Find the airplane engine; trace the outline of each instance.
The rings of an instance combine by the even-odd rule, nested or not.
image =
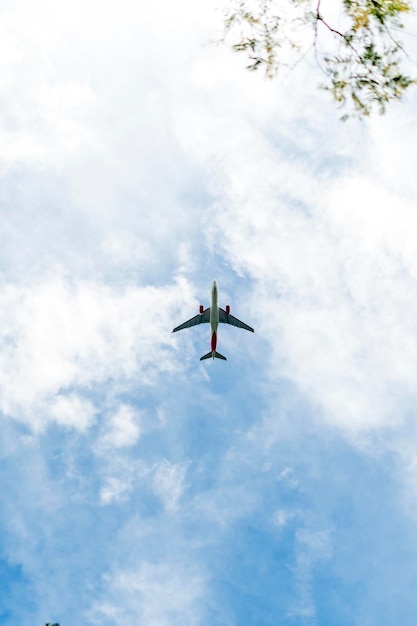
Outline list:
[[[229,315],[230,313],[230,305],[226,305],[226,314]]]
[[[200,305],[199,310],[200,314],[203,314],[204,310],[204,306],[202,305]]]

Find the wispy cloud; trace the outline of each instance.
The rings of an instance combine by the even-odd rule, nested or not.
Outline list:
[[[0,377],[2,506],[0,510],[0,624],[51,623],[114,626],[121,624],[217,626],[296,624],[413,624],[415,610],[415,368],[417,353],[414,294],[417,269],[413,199],[415,195],[412,97],[382,121],[342,126],[323,93],[313,91],[312,68],[303,65],[274,83],[244,72],[238,59],[223,48],[204,44],[216,36],[222,13],[189,0],[151,4],[98,2],[54,3],[47,0],[33,7],[25,2],[4,3],[0,28],[0,213]],[[200,302],[206,305],[211,279],[218,278],[222,302],[257,329],[255,335],[221,327],[228,363],[199,363],[200,344],[208,341],[207,327],[171,335],[172,327],[197,313]]]
[[[3,348],[1,356],[2,386],[2,410],[6,414],[39,427],[51,420],[70,426],[83,427],[89,423],[101,405],[88,398],[94,386],[103,385],[110,379],[117,385],[122,381],[130,386],[153,384],[158,371],[170,371],[173,366],[173,345],[169,335],[172,315],[179,303],[181,290],[190,293],[188,285],[184,282],[165,288],[122,286],[117,288],[87,281],[73,283],[60,274],[55,274],[32,284],[20,286],[4,285],[2,292],[2,338]]]

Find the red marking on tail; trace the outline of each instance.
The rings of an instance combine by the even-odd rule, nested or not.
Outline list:
[[[217,340],[217,336],[215,331],[213,331],[211,339],[211,348],[212,352],[215,352],[216,350]]]

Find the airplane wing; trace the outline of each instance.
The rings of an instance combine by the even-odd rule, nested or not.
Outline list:
[[[194,326],[202,323],[206,323],[210,322],[210,307],[205,309],[202,314],[197,315],[180,325],[174,328],[172,332],[176,332],[180,330]]]
[[[226,311],[219,307],[219,323],[225,323],[254,332],[253,328],[241,321],[232,315],[226,313]]]

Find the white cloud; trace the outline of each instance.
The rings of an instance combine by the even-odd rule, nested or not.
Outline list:
[[[118,504],[122,502],[128,502],[134,493],[137,494],[147,489],[147,485],[151,479],[152,469],[147,463],[142,460],[132,459],[119,448],[112,450],[101,447],[94,447],[99,463],[100,471],[96,474],[100,481],[99,496],[100,505]]]
[[[308,620],[308,624],[314,624],[318,623],[315,604],[313,587],[314,573],[314,567],[317,561],[328,559],[331,555],[331,548],[328,531],[316,530],[308,528],[299,528],[296,534],[296,547],[295,562],[293,568],[296,581],[296,598],[288,613],[289,616]]]
[[[195,48],[202,45],[216,18],[209,2],[202,7],[186,0],[172,7],[157,2],[147,7],[128,1],[117,7],[110,2],[78,1],[57,5],[49,0],[43,0],[35,7],[21,0],[4,8],[0,30],[1,79],[0,84],[0,161],[2,165],[2,231],[0,235],[0,268],[15,281],[59,264],[72,274],[91,277],[104,276],[113,280],[139,280],[151,276],[153,282],[172,275],[196,246],[195,235],[199,230],[204,193],[200,184],[200,173],[184,155],[173,132],[172,94],[183,93]],[[185,15],[172,29],[171,17]]]
[[[184,482],[187,469],[186,465],[172,463],[165,459],[156,464],[153,471],[153,488],[156,494],[161,500],[168,511],[173,511],[177,510],[184,488]]]
[[[1,334],[2,348],[0,356],[1,386],[1,410],[12,417],[29,422],[33,426],[40,426],[51,418],[68,426],[83,427],[90,423],[95,410],[70,390],[74,385],[88,393],[92,385],[101,384],[110,379],[115,383],[122,380],[135,387],[151,384],[157,374],[172,369],[171,340],[172,313],[182,300],[190,298],[189,287],[181,280],[176,286],[158,289],[151,287],[139,288],[134,286],[115,288],[87,281],[72,283],[59,274],[45,278],[37,284],[17,286],[5,285],[1,291]],[[123,411],[114,417],[110,436],[121,445],[127,442],[126,437],[137,437],[139,433],[130,416]]]
[[[122,479],[114,476],[112,477],[107,477],[103,485],[100,490],[100,501],[103,505],[107,505],[119,501],[127,496],[131,490],[132,486],[131,479]]]
[[[96,411],[92,403],[79,397],[76,394],[72,393],[66,396],[57,396],[52,402],[50,409],[50,413],[57,423],[63,426],[68,426],[83,430],[89,427],[95,418]]]
[[[284,528],[293,517],[294,514],[290,512],[285,509],[277,509],[274,514],[272,521],[273,525],[280,529]]]
[[[415,390],[414,301],[416,275],[412,170],[414,147],[408,133],[414,113],[392,131],[376,126],[340,125],[324,94],[310,92],[310,68],[270,83],[243,71],[241,60],[220,48],[199,46],[222,16],[191,0],[173,4],[77,0],[69,4],[42,0],[35,4],[11,1],[0,24],[0,158],[2,165],[0,262],[4,281],[0,287],[0,409],[36,430],[55,423],[65,428],[61,441],[53,428],[32,439],[45,463],[52,448],[57,474],[39,462],[36,484],[41,485],[43,514],[57,530],[52,539],[31,521],[41,512],[26,494],[34,485],[27,475],[7,506],[19,508],[10,553],[29,570],[43,592],[50,584],[50,562],[63,579],[54,588],[59,610],[82,590],[71,611],[96,603],[88,616],[88,623],[145,625],[202,624],[210,584],[198,568],[222,556],[224,546],[236,557],[235,528],[248,538],[251,523],[274,549],[278,533],[304,521],[301,506],[313,492],[290,458],[274,460],[273,437],[290,440],[301,419],[285,425],[285,404],[274,403],[267,444],[262,427],[253,429],[249,446],[243,432],[250,419],[263,419],[270,389],[284,376],[306,399],[308,421],[313,403],[328,421],[352,432],[402,421],[401,405]],[[172,279],[181,274],[203,279],[213,266],[251,278],[254,296],[246,301],[257,331],[253,346],[270,343],[273,356],[254,355],[257,377],[238,377],[231,367],[215,394],[218,370],[213,369],[195,393],[196,374],[181,389],[167,392],[159,382],[167,372],[182,383],[194,335],[169,336],[173,324],[189,317],[197,303],[191,281]],[[327,533],[308,529],[296,533],[294,615],[314,619],[314,563],[330,554]],[[183,426],[198,429],[187,413],[198,412],[201,426],[214,405],[218,412],[205,442],[190,441]],[[233,622],[234,601],[226,593],[218,614]],[[146,390],[152,384],[159,406],[150,408]],[[257,472],[266,457],[278,473]],[[38,561],[20,538],[29,538],[40,554]],[[227,289],[238,297],[249,294],[233,285],[233,276]],[[386,153],[398,130],[402,134],[389,157]],[[407,162],[400,171],[403,140],[407,148]],[[295,501],[289,506],[275,495],[285,493]],[[211,210],[206,210],[210,193],[217,199]],[[181,417],[181,428],[171,420],[174,411]],[[145,390],[140,413],[134,404]],[[274,542],[262,531],[272,525]],[[410,443],[410,473],[416,472]],[[242,407],[241,386],[250,402]],[[159,416],[158,424],[150,426],[150,414]],[[89,544],[92,529],[100,531]],[[204,463],[198,456],[204,444]]]
[[[118,616],[118,620],[127,626],[136,626],[138,622],[153,626],[172,626],[179,625],[196,626],[201,623],[202,608],[201,602],[206,586],[203,577],[198,573],[180,563],[172,563],[168,561],[161,563],[144,562],[135,570],[119,570],[107,576],[108,594],[112,599],[94,606],[87,617],[95,624],[103,624],[103,618]]]
[[[99,441],[99,447],[105,448],[119,448],[134,445],[139,439],[141,432],[139,423],[140,421],[140,416],[136,410],[130,406],[122,404],[111,417],[104,432]]]

